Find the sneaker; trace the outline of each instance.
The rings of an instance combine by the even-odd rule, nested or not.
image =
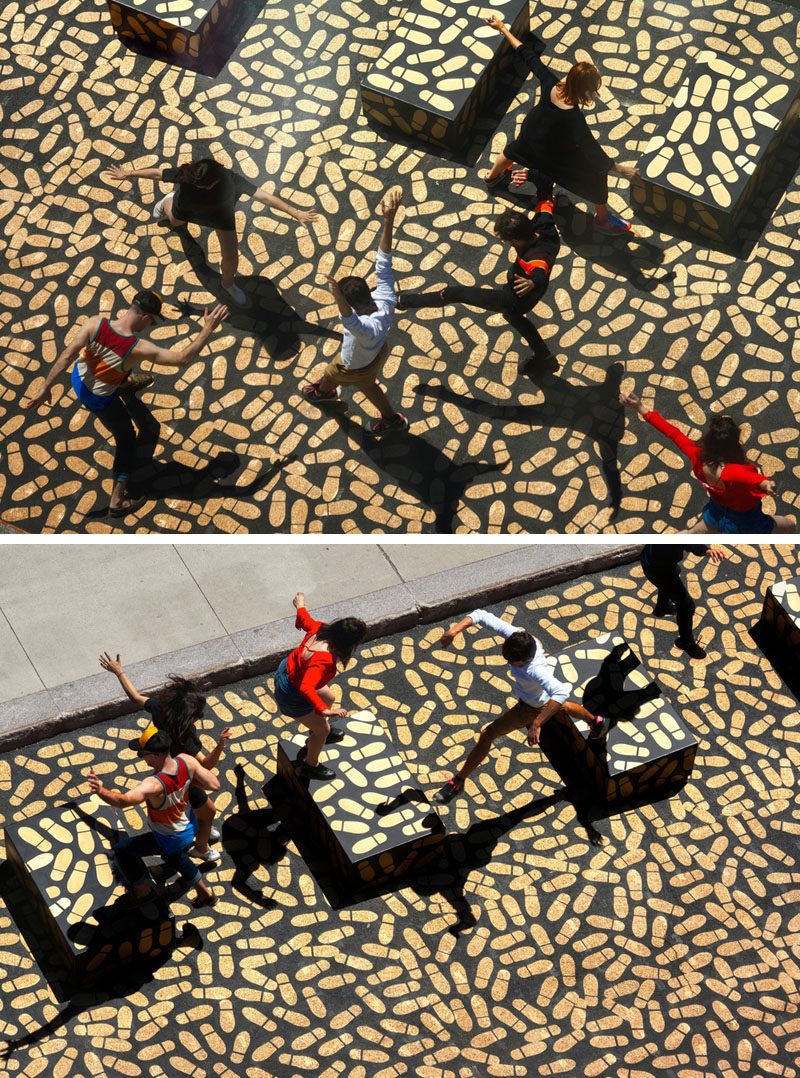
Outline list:
[[[297,769],[297,773],[302,777],[319,780],[328,780],[335,777],[335,772],[321,763],[312,768],[304,760]]]
[[[596,213],[594,219],[595,227],[599,228],[607,232],[616,234],[626,232],[631,229],[631,223],[626,221],[609,211],[605,221],[601,223]]]
[[[304,385],[300,387],[301,394],[308,400],[315,403],[329,402],[330,403],[343,403],[336,389],[327,393],[320,392],[319,387],[320,382],[312,382]]]
[[[217,842],[221,839],[221,835],[218,829],[212,827],[209,834],[209,841]]]
[[[210,864],[214,864],[221,861],[221,855],[219,851],[211,849],[201,852],[193,848],[190,850],[194,855],[202,859],[204,863]]]
[[[130,373],[119,391],[121,395],[129,395],[145,389],[152,385],[154,381],[154,377],[150,375],[138,373]]]
[[[378,437],[390,431],[400,431],[408,429],[409,424],[407,418],[398,413],[391,419],[380,418],[371,425],[370,431],[372,435]]]
[[[608,732],[610,725],[610,718],[597,715],[595,718],[595,722],[594,726],[590,728],[588,736],[590,740],[601,740],[605,738]]]
[[[463,792],[463,783],[451,777],[442,788],[433,795],[433,801],[442,804],[447,804],[455,797]]]
[[[223,290],[228,294],[237,305],[243,305],[247,303],[247,295],[233,282],[230,286],[223,286]]]
[[[706,658],[707,653],[695,640],[685,641],[678,637],[675,641],[675,645],[687,653],[692,659],[702,659]]]
[[[168,220],[165,208],[165,202],[172,197],[172,192],[158,201],[154,206],[152,211],[154,219],[158,221],[164,220]]]
[[[339,728],[331,727],[330,731],[326,739],[326,744],[333,744],[341,742],[346,736],[344,731]]]

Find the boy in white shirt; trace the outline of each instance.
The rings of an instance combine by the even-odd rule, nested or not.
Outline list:
[[[376,260],[377,288],[371,292],[365,280],[357,276],[349,276],[337,281],[330,274],[326,279],[340,313],[343,330],[341,355],[327,366],[320,380],[301,386],[301,393],[312,403],[341,403],[338,385],[349,385],[361,391],[380,413],[380,418],[371,425],[373,435],[380,435],[392,430],[402,430],[408,427],[407,419],[393,408],[377,380],[386,353],[385,342],[394,317],[397,300],[392,265],[392,249],[394,220],[401,201],[402,193],[398,187],[385,195],[381,203],[384,224]]]
[[[476,744],[459,770],[434,796],[434,801],[445,804],[462,792],[466,778],[486,758],[495,739],[523,727],[528,727],[528,745],[538,744],[541,726],[562,708],[574,719],[582,719],[590,728],[589,737],[594,740],[603,739],[611,721],[592,714],[582,706],[567,699],[572,687],[554,678],[547,663],[542,645],[526,631],[510,624],[481,609],[477,609],[445,631],[440,640],[440,647],[448,647],[457,636],[471,625],[483,625],[504,638],[502,653],[509,664],[509,672],[519,701],[481,731]]]

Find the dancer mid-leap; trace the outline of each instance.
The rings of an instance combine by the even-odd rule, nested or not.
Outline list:
[[[80,326],[68,345],[58,355],[40,390],[25,401],[23,407],[27,409],[50,405],[51,386],[77,358],[72,374],[72,387],[75,395],[109,433],[115,444],[112,472],[113,483],[109,508],[111,515],[121,517],[133,511],[146,500],[145,495],[134,501],[128,493],[128,478],[136,463],[136,435],[133,422],[124,402],[123,393],[134,365],[142,361],[182,369],[195,360],[216,328],[228,315],[227,307],[220,305],[204,312],[202,328],[192,340],[179,349],[165,349],[140,337],[140,333],[159,319],[162,308],[162,297],[150,290],[137,293],[124,313],[114,320],[98,315],[90,318]]]
[[[196,820],[188,805],[188,791],[192,783],[208,791],[217,791],[220,786],[219,780],[189,755],[170,756],[170,736],[151,725],[138,738],[138,753],[153,770],[153,774],[127,792],[106,788],[92,770],[89,776],[89,789],[107,804],[119,809],[145,804],[151,831],[123,839],[113,847],[116,860],[138,899],[145,900],[150,896],[153,883],[143,858],[156,854],[187,883],[195,887],[196,896],[192,903],[195,908],[215,905],[218,899],[204,881],[199,869],[189,860],[186,851],[195,838]],[[147,903],[142,910],[147,917]]]
[[[589,738],[601,740],[608,731],[610,720],[593,714],[580,705],[567,699],[571,687],[555,679],[549,669],[541,643],[527,632],[481,609],[477,609],[444,632],[439,642],[441,647],[447,648],[459,634],[472,625],[481,625],[504,638],[502,653],[509,665],[509,672],[518,701],[498,718],[483,728],[474,747],[458,771],[434,796],[435,802],[446,803],[462,792],[466,778],[486,758],[494,741],[499,737],[521,728],[528,728],[528,745],[538,744],[541,727],[561,709],[573,719],[581,719],[590,727]]]
[[[300,223],[309,223],[317,219],[317,212],[304,210],[282,200],[235,171],[210,158],[201,158],[176,167],[134,168],[113,165],[104,170],[112,179],[145,178],[175,185],[174,190],[159,200],[153,208],[153,216],[176,228],[191,222],[215,230],[220,246],[222,287],[238,305],[246,303],[248,297],[234,281],[239,259],[239,247],[235,219],[236,202],[243,195],[249,195],[255,201],[287,214]]]
[[[195,730],[195,724],[203,715],[206,699],[191,681],[176,675],[171,675],[164,691],[156,695],[144,695],[136,689],[124,671],[119,654],[115,658],[105,651],[99,658],[100,666],[116,676],[124,692],[136,706],[147,711],[156,727],[170,735],[170,752],[173,757],[183,754],[191,755],[208,771],[215,771],[230,736],[230,728],[223,729],[215,746],[209,753],[205,752]],[[219,840],[221,834],[212,826],[216,808],[205,789],[192,783],[188,793],[188,802],[197,819],[197,832],[192,851],[208,863],[220,862],[220,853],[209,847],[209,839]]]
[[[386,342],[394,317],[397,300],[392,263],[393,232],[395,218],[401,202],[402,190],[397,188],[385,194],[380,207],[383,218],[383,227],[376,259],[377,287],[372,291],[363,277],[350,275],[337,280],[330,274],[326,280],[339,311],[343,332],[341,354],[328,364],[319,380],[301,386],[301,392],[307,400],[316,404],[341,403],[339,387],[343,385],[360,391],[379,412],[379,417],[371,425],[371,434],[379,436],[392,430],[399,431],[409,427],[406,418],[394,408],[377,380],[387,353]]]
[[[506,210],[495,220],[494,234],[510,245],[516,258],[508,272],[506,283],[501,287],[476,287],[461,285],[449,285],[431,292],[401,292],[398,299],[398,310],[413,309],[459,303],[503,314],[509,323],[532,348],[534,359],[544,360],[550,357],[550,352],[534,325],[526,316],[542,298],[548,286],[550,274],[560,247],[560,237],[553,218],[552,186],[537,191],[537,202],[533,219],[516,210]]]
[[[318,761],[325,742],[334,743],[342,740],[344,732],[331,728],[328,719],[348,715],[346,708],[335,706],[335,697],[327,685],[337,673],[337,664],[346,667],[366,631],[365,623],[360,618],[346,617],[327,624],[312,618],[306,608],[304,593],[296,593],[293,602],[297,612],[296,627],[306,632],[302,643],[281,662],[274,679],[274,696],[282,713],[296,719],[310,731],[298,771],[304,777],[318,779],[333,779],[335,772]]]
[[[504,35],[509,43],[540,81],[542,90],[539,102],[525,118],[517,137],[499,154],[485,180],[488,187],[496,186],[507,177],[515,162],[537,172],[537,185],[543,183],[545,177],[593,204],[595,208],[595,224],[600,228],[613,233],[629,231],[631,225],[611,212],[608,206],[608,173],[613,172],[629,180],[639,175],[637,168],[618,164],[601,148],[583,117],[581,109],[593,105],[602,83],[598,68],[586,61],[574,65],[562,81],[539,58],[545,47],[544,42],[534,36],[534,46],[525,45],[511,33],[497,15],[490,15],[485,21]],[[514,176],[515,183],[524,182],[525,174],[522,170]]]
[[[699,522],[686,531],[696,534],[723,533],[752,533],[761,534],[794,532],[796,525],[794,517],[767,515],[760,504],[765,495],[776,496],[776,483],[760,473],[754,464],[748,461],[741,440],[741,428],[729,415],[715,416],[699,441],[693,441],[655,411],[647,408],[637,395],[620,393],[620,403],[634,410],[651,425],[669,437],[676,446],[690,461],[693,473],[707,491],[709,498]]]

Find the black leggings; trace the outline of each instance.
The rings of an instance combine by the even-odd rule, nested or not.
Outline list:
[[[677,568],[672,571],[658,572],[649,567],[645,559],[642,559],[642,567],[646,578],[658,588],[658,602],[663,603],[670,599],[675,605],[679,634],[679,638],[685,642],[693,640],[693,618],[695,610],[695,604],[690,596]]]
[[[448,286],[439,292],[403,293],[402,300],[404,308],[415,309],[459,303],[503,314],[508,322],[532,348],[535,356],[542,357],[549,355],[549,351],[535,326],[524,316],[531,311],[544,294],[544,288],[535,288],[522,296],[518,296],[510,285],[506,284],[499,288],[457,285]]]
[[[109,405],[93,413],[100,422],[111,434],[115,443],[115,452],[112,473],[114,481],[126,481],[136,465],[136,432],[128,410],[118,394]]]

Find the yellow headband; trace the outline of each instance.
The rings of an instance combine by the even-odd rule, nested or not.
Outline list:
[[[141,749],[145,749],[148,742],[158,731],[158,729],[152,722],[141,734],[139,738],[139,745]]]

